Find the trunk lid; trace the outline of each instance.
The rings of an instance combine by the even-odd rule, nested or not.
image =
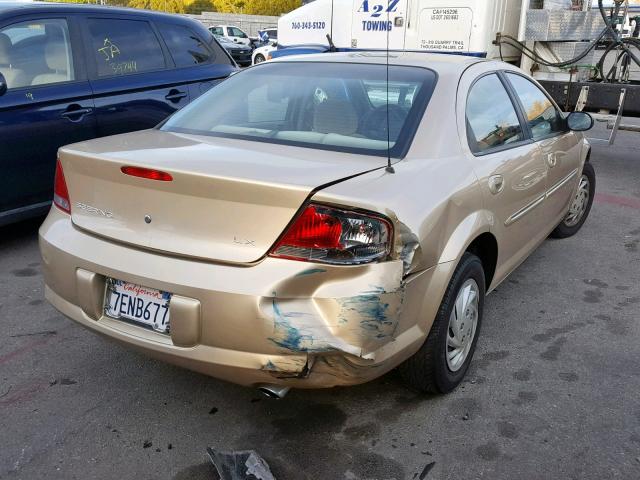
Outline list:
[[[382,167],[380,158],[229,139],[188,135],[149,130],[70,145],[60,150],[60,158],[69,191],[73,224],[81,228],[102,236],[153,250],[211,260],[236,263],[251,263],[265,255],[287,226],[311,192],[318,187]],[[126,175],[120,171],[124,165],[156,169],[170,174],[174,180],[165,182]]]

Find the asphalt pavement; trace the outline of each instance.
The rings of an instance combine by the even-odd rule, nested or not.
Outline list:
[[[448,396],[421,396],[405,388],[395,372],[363,386],[317,391],[292,391],[283,401],[270,400],[255,392],[152,360],[91,333],[56,312],[44,299],[37,235],[40,219],[0,229],[0,479],[155,479],[194,480],[218,478],[206,457],[207,446],[220,450],[254,449],[266,459],[277,479],[517,479],[640,479],[640,134],[621,132],[615,147],[594,147],[592,158],[598,177],[598,194],[590,217],[579,235],[568,240],[547,240],[486,302],[485,318],[476,355],[464,385]],[[595,133],[605,136],[601,124]]]

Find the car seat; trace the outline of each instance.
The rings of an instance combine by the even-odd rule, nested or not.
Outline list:
[[[12,52],[13,46],[11,40],[6,34],[0,33],[0,73],[2,73],[9,89],[24,86],[23,79],[24,81],[24,72],[20,69],[15,68],[12,64]]]
[[[35,76],[30,85],[38,85],[63,82],[72,80],[72,76],[69,71],[70,69],[70,61],[68,52],[65,44],[61,41],[49,41],[45,47],[45,60],[48,68],[54,72],[43,73]]]
[[[348,101],[328,98],[328,99],[317,105],[314,110],[313,121],[313,131],[326,134],[331,133],[335,133],[347,136],[357,134],[359,123],[358,117],[355,107]]]

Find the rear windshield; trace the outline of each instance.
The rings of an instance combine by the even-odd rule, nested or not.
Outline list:
[[[435,85],[436,74],[426,68],[393,66],[389,67],[389,83],[386,65],[303,62],[279,62],[260,65],[232,76],[171,117],[160,129],[167,131],[232,138],[362,154],[386,156],[388,150],[392,157],[401,158],[406,154]]]

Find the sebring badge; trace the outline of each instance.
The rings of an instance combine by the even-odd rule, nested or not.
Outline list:
[[[88,213],[97,214],[102,216],[106,218],[113,218],[113,213],[109,211],[106,211],[80,202],[76,202],[76,207],[86,211]]]

